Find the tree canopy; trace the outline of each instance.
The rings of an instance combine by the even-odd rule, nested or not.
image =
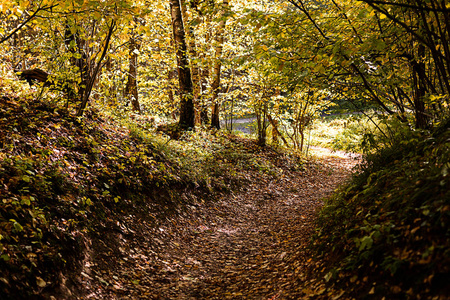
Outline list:
[[[3,68],[9,72],[38,68],[50,74],[52,81],[59,84],[80,116],[90,101],[107,109],[118,106],[126,109],[129,101],[124,92],[133,90],[124,85],[123,78],[132,73],[136,80],[136,95],[132,97],[140,102],[144,113],[172,116],[184,115],[185,101],[193,101],[194,108],[188,114],[196,114],[197,125],[210,119],[216,124],[220,114],[226,114],[227,103],[235,102],[234,113],[243,114],[255,110],[254,102],[264,98],[270,113],[279,113],[278,106],[286,107],[287,102],[281,99],[304,93],[295,104],[309,97],[304,95],[314,93],[314,105],[323,108],[327,100],[344,100],[359,108],[371,105],[406,122],[413,122],[417,128],[427,128],[448,114],[449,72],[449,5],[443,1],[337,1],[301,1],[292,0],[267,2],[252,1],[208,2],[180,2],[180,23],[172,24],[168,1],[103,1],[3,1],[1,5],[1,35]],[[178,70],[189,70],[191,74],[186,83],[179,85],[175,79],[178,75],[176,64],[177,35],[171,32],[177,27],[186,49],[179,50],[186,58],[185,66]],[[187,100],[180,100],[186,92],[182,92],[187,82],[193,86]],[[135,69],[126,67],[134,60]],[[136,41],[140,47],[130,48]]]

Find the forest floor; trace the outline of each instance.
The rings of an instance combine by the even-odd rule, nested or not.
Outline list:
[[[344,184],[361,156],[310,146],[307,156],[269,145],[261,148],[255,140],[220,131],[185,132],[176,140],[154,130],[146,117],[136,119],[130,124],[91,110],[81,119],[75,119],[69,111],[60,109],[55,103],[34,99],[31,95],[25,98],[0,97],[0,300],[131,299],[379,299],[448,299],[448,222],[449,218],[448,189],[448,121],[431,134],[411,133],[409,138],[365,159],[360,175],[326,202],[326,209],[318,213],[325,197]]]
[[[263,172],[247,171],[248,183],[230,193],[224,194],[217,202],[201,201],[188,207],[183,214],[167,218],[156,227],[142,218],[132,215],[118,225],[121,229],[111,234],[116,236],[112,240],[120,241],[120,246],[107,244],[107,236],[92,242],[92,250],[86,253],[82,275],[80,280],[84,288],[80,292],[83,299],[304,299],[324,293],[319,283],[308,282],[307,270],[313,261],[307,250],[308,243],[314,228],[314,220],[323,198],[331,193],[348,178],[352,169],[359,161],[358,156],[316,148],[311,150],[314,155],[301,169],[285,167],[281,176],[273,177]],[[274,161],[277,154],[271,151],[261,153]]]

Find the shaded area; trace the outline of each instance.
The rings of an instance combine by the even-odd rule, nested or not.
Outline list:
[[[296,299],[303,295],[313,294],[304,282],[309,261],[305,251],[311,232],[316,209],[322,205],[321,198],[327,195],[346,178],[356,161],[347,158],[325,157],[323,162],[310,162],[301,167],[287,164],[280,155],[270,151],[262,151],[256,154],[275,162],[280,171],[274,176],[263,172],[246,172],[248,184],[229,194],[224,195],[215,203],[199,202],[191,206],[179,217],[169,218],[154,229],[141,220],[129,219],[125,227],[134,228],[134,233],[127,236],[122,235],[121,251],[114,263],[108,255],[100,254],[89,266],[90,276],[86,278],[85,286],[90,287],[90,298],[127,299],[270,299]]]

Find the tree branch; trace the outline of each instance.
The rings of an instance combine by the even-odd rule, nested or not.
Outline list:
[[[398,19],[387,11],[387,10],[377,6],[374,3],[377,1],[362,0],[358,0],[366,3],[374,9],[379,12],[380,12],[385,15],[391,20],[402,27],[409,33],[415,37],[416,37],[418,41],[427,46],[430,50],[431,51],[438,56],[444,59],[447,59],[438,51],[436,51],[435,47],[431,44],[423,37],[416,32],[410,27],[405,23]]]
[[[380,4],[396,6],[407,8],[422,10],[424,11],[441,12],[447,13],[450,12],[450,9],[444,8],[429,7],[413,5],[414,4],[399,3],[384,1],[372,1],[368,0],[370,1],[362,1],[369,4],[373,3],[374,4]],[[362,0],[358,0],[360,1]]]
[[[30,21],[37,15],[39,11],[44,10],[50,9],[59,5],[57,3],[56,5],[40,7],[38,7],[36,11],[31,15],[20,25],[7,36],[3,38],[0,40],[0,44],[1,44],[10,38],[16,33]]]
[[[300,0],[297,1],[301,4],[300,5],[298,4],[293,0],[288,0],[288,1],[305,14],[307,17],[313,24],[322,36],[327,40],[329,40],[329,39],[311,16],[308,11],[304,6],[302,1]]]
[[[108,30],[108,33],[105,39],[103,50],[101,55],[97,63],[93,73],[90,77],[86,85],[86,89],[85,89],[83,97],[82,102],[77,112],[77,116],[82,116],[83,112],[86,107],[91,92],[96,78],[102,65],[102,61],[105,57],[107,53],[112,35],[116,26],[116,21],[113,20]]]

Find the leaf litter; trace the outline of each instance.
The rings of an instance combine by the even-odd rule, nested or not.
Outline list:
[[[314,263],[306,249],[313,227],[316,211],[322,204],[321,200],[343,182],[357,161],[338,153],[316,151],[318,158],[305,161],[287,156],[270,147],[259,148],[254,141],[219,133],[215,136],[207,134],[188,137],[205,144],[213,155],[198,160],[198,166],[205,168],[188,176],[182,172],[190,169],[178,164],[176,154],[171,158],[153,148],[153,143],[144,144],[140,138],[130,138],[130,134],[94,113],[81,122],[75,121],[65,113],[38,101],[19,102],[4,97],[1,111],[2,145],[0,172],[2,207],[0,227],[3,236],[2,269],[0,287],[10,299],[29,299],[28,295],[46,299],[297,299],[326,293],[323,286],[308,277],[308,267]],[[195,151],[188,149],[194,158],[201,158]],[[192,180],[206,172],[209,176]],[[138,200],[130,196],[145,196]]]
[[[216,202],[199,201],[191,206],[182,214],[169,216],[157,226],[131,215],[120,226],[120,230],[110,234],[117,235],[110,240],[120,240],[119,253],[104,242],[103,250],[87,255],[84,272],[89,275],[81,278],[86,299],[302,299],[307,299],[326,293],[325,286],[308,277],[309,266],[315,263],[308,252],[307,247],[312,232],[317,209],[322,206],[322,198],[330,194],[347,178],[359,159],[340,153],[332,153],[325,149],[315,149],[316,157],[310,160],[299,170],[285,165],[279,155],[272,151],[262,151],[258,154],[273,162],[282,170],[276,175],[248,170],[242,176],[248,180],[238,189],[222,194]],[[101,243],[109,238],[103,235],[93,243]],[[342,294],[332,295],[338,300]],[[96,244],[95,249],[103,248]]]

